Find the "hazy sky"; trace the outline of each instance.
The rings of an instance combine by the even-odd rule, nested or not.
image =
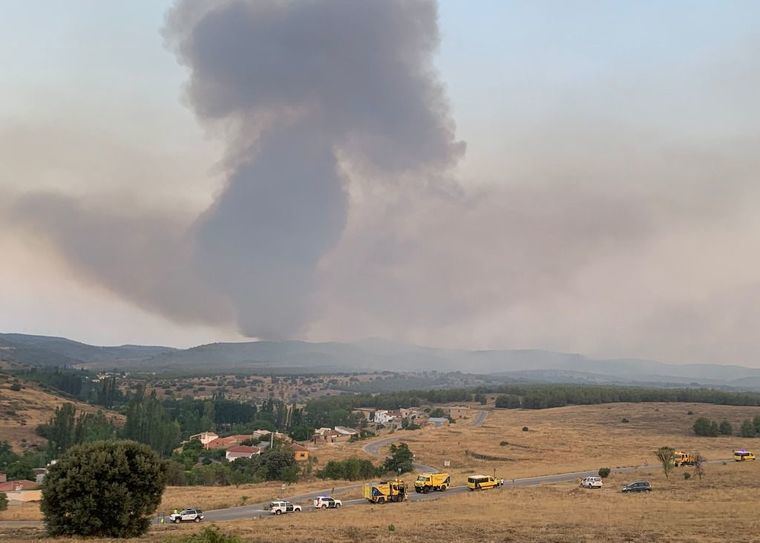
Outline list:
[[[222,2],[212,11],[201,2],[135,1],[128,2],[7,0],[0,25],[0,330],[69,336],[94,343],[157,343],[183,345],[253,336],[340,340],[378,336],[440,346],[479,348],[545,348],[597,355],[760,365],[760,243],[758,130],[760,126],[760,6],[757,2],[443,1],[434,3],[380,2],[354,9],[328,1],[304,2],[292,10],[274,2]]]

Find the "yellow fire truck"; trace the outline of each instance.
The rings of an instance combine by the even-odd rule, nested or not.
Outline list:
[[[381,504],[387,502],[400,502],[405,500],[407,496],[407,486],[404,481],[396,479],[396,480],[368,483],[363,486],[363,495],[369,502]]]

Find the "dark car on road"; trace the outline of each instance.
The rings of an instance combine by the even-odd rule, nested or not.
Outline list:
[[[648,481],[638,481],[626,485],[622,488],[622,492],[626,493],[627,492],[649,492],[652,490],[651,485]]]

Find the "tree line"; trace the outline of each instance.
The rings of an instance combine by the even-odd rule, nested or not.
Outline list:
[[[719,423],[717,421],[709,419],[705,417],[700,417],[695,422],[693,426],[693,430],[696,435],[707,437],[716,437],[720,435],[733,435],[734,431],[733,427],[728,421],[724,420]],[[752,419],[745,419],[739,427],[738,436],[745,438],[749,438],[760,437],[760,416],[756,416]]]

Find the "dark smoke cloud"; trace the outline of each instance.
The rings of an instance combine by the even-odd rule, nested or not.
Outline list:
[[[26,195],[16,205],[16,220],[49,240],[82,274],[145,307],[181,321],[224,323],[234,318],[245,335],[274,338],[297,335],[313,317],[318,262],[342,237],[348,214],[348,169],[384,179],[431,178],[451,167],[465,149],[456,140],[445,97],[432,65],[432,56],[439,42],[436,7],[434,1],[368,1],[330,0],[285,2],[280,0],[203,2],[180,0],[168,14],[163,37],[189,72],[186,98],[200,120],[226,141],[225,183],[214,204],[189,226],[158,215],[138,212],[126,216],[114,208],[89,208],[61,195]]]

